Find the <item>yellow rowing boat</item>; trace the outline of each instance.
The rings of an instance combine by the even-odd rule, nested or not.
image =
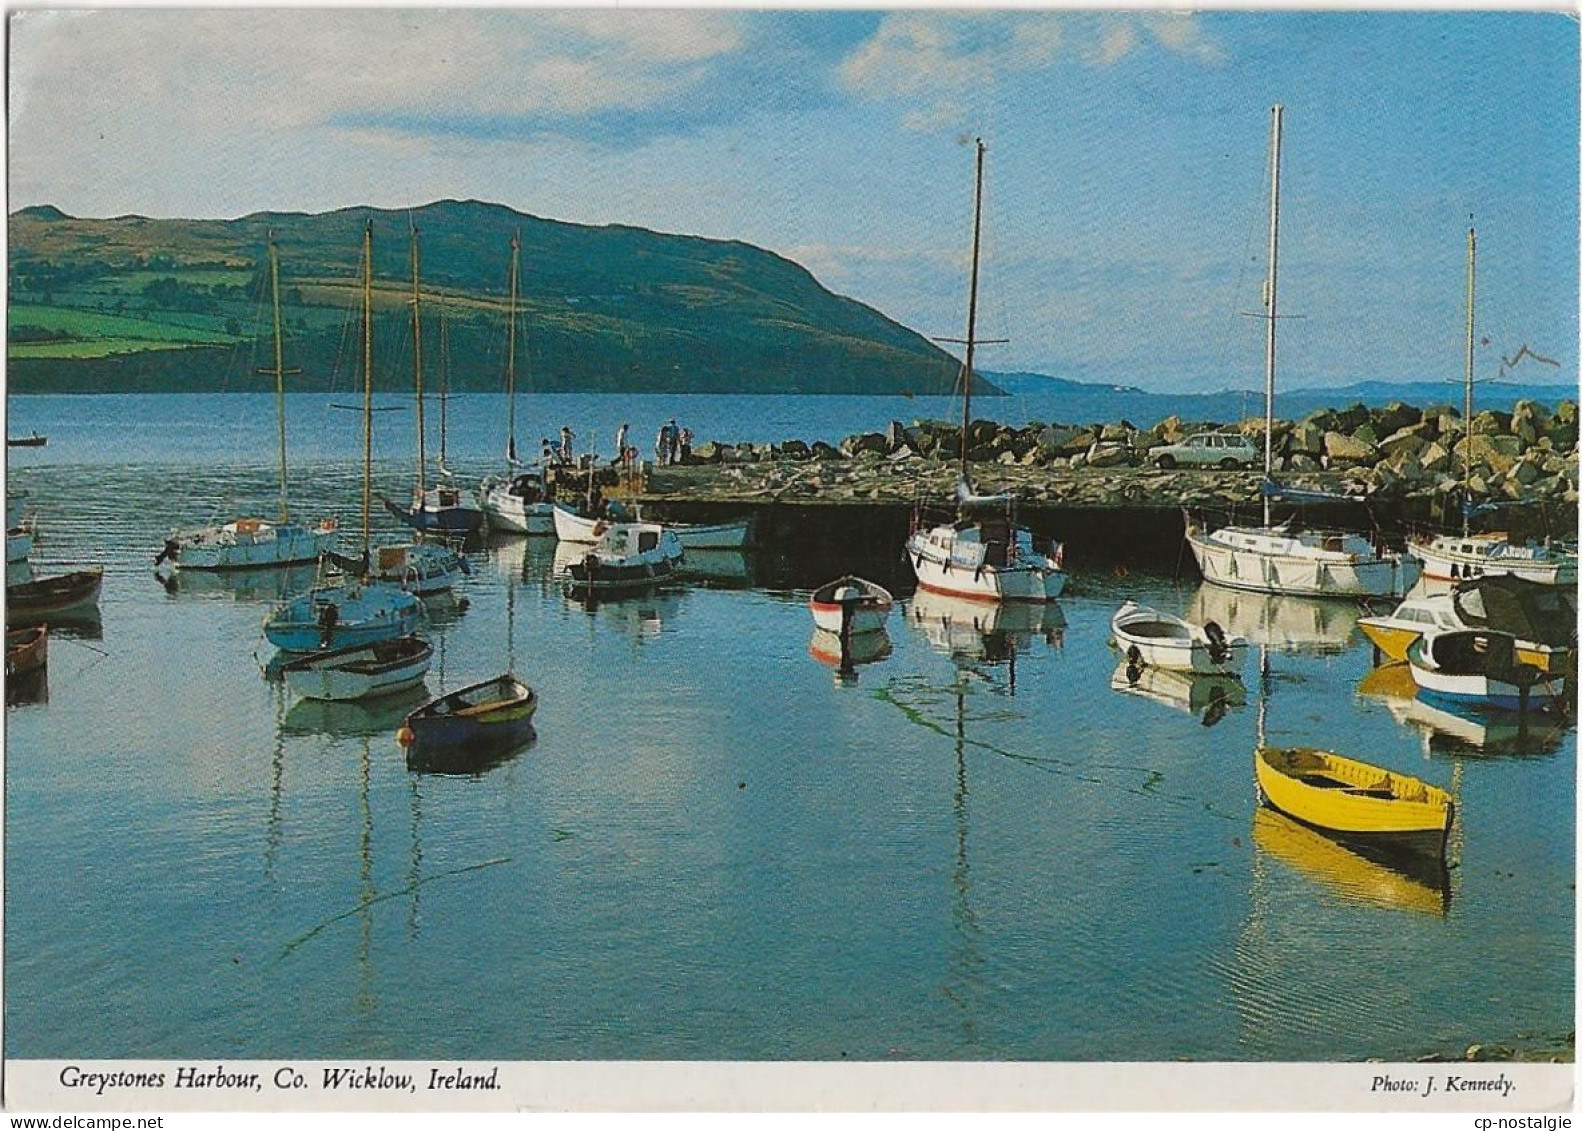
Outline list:
[[[1255,753],[1255,771],[1261,796],[1268,805],[1292,818],[1333,835],[1387,842],[1405,848],[1442,851],[1454,817],[1454,803],[1447,792],[1410,776],[1313,748],[1263,748]]]

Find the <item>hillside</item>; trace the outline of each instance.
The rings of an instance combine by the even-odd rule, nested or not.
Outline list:
[[[409,221],[420,230],[427,381],[439,380],[441,308],[448,331],[448,374],[453,390],[502,388],[511,234],[522,239],[517,387],[549,391],[789,393],[949,393],[958,365],[929,341],[858,302],[828,292],[799,264],[750,245],[615,226],[591,227],[546,220],[488,203],[443,201],[407,212],[355,208],[320,214],[260,213],[234,220],[78,219],[45,205],[10,215],[8,373],[11,392],[255,390],[270,386],[257,369],[267,362],[265,245],[272,228],[279,248],[287,366],[302,368],[292,387],[310,390],[347,389],[362,379],[356,371],[361,235],[368,219],[374,224],[376,387],[397,390],[411,385]]]

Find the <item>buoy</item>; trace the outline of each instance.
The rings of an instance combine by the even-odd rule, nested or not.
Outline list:
[[[398,744],[403,747],[409,746],[413,743],[415,736],[413,731],[407,726],[403,725],[398,731],[396,737]]]

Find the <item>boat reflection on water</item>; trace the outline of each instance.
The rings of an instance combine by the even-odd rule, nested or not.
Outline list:
[[[917,626],[935,649],[959,661],[1007,662],[1030,649],[1036,636],[1055,649],[1062,647],[1066,618],[1056,602],[1019,602],[996,604],[962,599],[920,589],[905,602],[906,621]]]
[[[328,735],[336,737],[376,737],[387,734],[393,740],[406,715],[428,700],[430,694],[422,684],[395,694],[371,699],[339,701],[300,699],[285,712],[280,725],[281,733],[287,735]]]
[[[1566,727],[1561,717],[1534,710],[1524,713],[1426,702],[1417,696],[1417,688],[1407,663],[1387,663],[1370,671],[1358,684],[1358,694],[1379,700],[1396,721],[1421,733],[1424,757],[1436,754],[1466,754],[1484,756],[1541,756],[1556,753],[1564,741]]]
[[[486,557],[491,572],[502,578],[520,581],[537,581],[551,578],[554,572],[557,544],[551,540],[539,537],[525,537],[518,535],[491,535],[480,557]]]
[[[1364,613],[1363,606],[1352,600],[1291,597],[1222,588],[1205,582],[1192,598],[1184,618],[1197,623],[1216,622],[1229,634],[1244,636],[1252,644],[1287,653],[1339,654],[1353,645],[1356,622]]]
[[[155,577],[170,596],[278,604],[310,589],[315,582],[316,566],[310,563],[286,567],[225,571],[195,570],[174,570],[156,571]]]
[[[809,646],[809,654],[817,661],[837,668],[840,676],[855,680],[855,667],[880,661],[891,655],[893,647],[887,632],[882,628],[875,631],[851,634],[848,649],[843,662],[842,640],[840,634],[815,627]]]
[[[7,707],[31,705],[43,705],[49,702],[48,685],[48,669],[47,665],[19,675],[8,676],[5,681],[5,703]]]
[[[1254,809],[1252,832],[1254,851],[1272,858],[1322,885],[1351,903],[1444,916],[1451,900],[1449,873],[1441,857],[1412,853],[1391,853],[1380,847],[1340,842],[1264,805]]]
[[[1198,718],[1205,727],[1217,724],[1230,710],[1245,707],[1247,700],[1247,691],[1239,678],[1221,673],[1192,673],[1134,664],[1123,658],[1113,674],[1110,685],[1113,691],[1143,697]]]

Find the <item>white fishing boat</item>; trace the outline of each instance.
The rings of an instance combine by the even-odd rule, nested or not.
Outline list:
[[[1283,107],[1272,107],[1270,215],[1267,272],[1264,294],[1266,328],[1263,521],[1261,527],[1228,526],[1213,530],[1189,519],[1186,536],[1203,578],[1216,585],[1259,592],[1327,597],[1405,596],[1421,569],[1409,556],[1378,550],[1366,538],[1349,532],[1295,529],[1291,523],[1275,526],[1269,513],[1272,499],[1285,493],[1273,481],[1273,412],[1277,310],[1280,152]]]
[[[1517,659],[1515,638],[1505,633],[1477,630],[1427,633],[1407,647],[1407,660],[1420,697],[1513,710],[1537,708],[1562,697],[1562,682]]]
[[[1235,673],[1241,671],[1247,652],[1245,637],[1228,635],[1218,623],[1211,620],[1200,624],[1128,601],[1112,615],[1111,628],[1118,650],[1133,664],[1196,673]]]
[[[511,246],[506,375],[507,427],[506,461],[508,470],[505,474],[485,478],[479,486],[479,501],[492,531],[543,536],[556,533],[556,525],[542,468],[529,469],[518,459],[515,432],[515,382],[520,242],[520,234],[513,234]]]
[[[673,533],[655,523],[615,523],[602,533],[598,543],[581,556],[572,559],[566,568],[570,578],[567,589],[575,593],[604,593],[647,588],[672,576],[680,566],[685,552]]]
[[[1053,543],[1048,554],[1038,547],[1031,532],[1015,523],[1013,517],[1014,500],[1008,495],[981,496],[973,491],[967,468],[976,323],[982,200],[984,145],[980,138],[976,146],[973,239],[964,359],[961,370],[963,397],[957,506],[954,519],[936,522],[926,520],[921,508],[913,516],[912,530],[906,542],[906,556],[921,589],[956,597],[994,603],[1019,601],[1044,602],[1057,598],[1064,587],[1063,551]]]
[[[364,383],[362,534],[362,556],[355,574],[341,578],[339,583],[322,584],[274,609],[264,623],[265,638],[283,651],[317,651],[413,634],[423,613],[420,598],[397,585],[378,580],[367,571],[371,560],[370,533],[372,493],[372,221],[365,226],[363,245],[363,367]]]
[[[284,664],[281,669],[282,678],[296,694],[307,699],[342,701],[370,698],[398,693],[421,684],[431,664],[433,649],[431,644],[414,636],[402,637],[311,654]]]
[[[323,553],[334,549],[338,539],[337,522],[332,516],[311,527],[291,521],[289,514],[284,376],[297,372],[284,367],[279,292],[278,253],[272,230],[267,243],[273,313],[274,368],[260,371],[275,376],[280,491],[277,521],[245,516],[216,526],[171,533],[154,561],[156,566],[168,561],[176,570],[203,570],[218,571],[263,568],[315,561]]]
[[[858,635],[883,630],[893,606],[893,598],[890,592],[877,584],[854,576],[848,575],[815,589],[809,600],[809,607],[816,626],[824,631],[840,636],[849,616],[850,635]]]
[[[1471,430],[1473,411],[1475,324],[1476,228],[1468,228],[1466,260],[1466,317],[1463,427],[1467,433],[1456,447],[1460,450],[1462,469],[1462,526],[1460,534],[1440,534],[1410,541],[1407,551],[1422,563],[1424,577],[1436,582],[1456,582],[1484,577],[1509,576],[1541,584],[1575,588],[1578,582],[1577,553],[1574,546],[1533,545],[1512,540],[1507,532],[1470,533],[1470,520],[1475,508],[1471,500],[1472,469]]]
[[[751,519],[742,519],[724,523],[708,524],[661,523],[665,528],[672,532],[685,550],[741,550],[749,544],[751,536]],[[574,544],[596,544],[614,519],[584,516],[563,504],[553,504],[553,527],[558,540]],[[640,509],[632,513],[642,522]]]

